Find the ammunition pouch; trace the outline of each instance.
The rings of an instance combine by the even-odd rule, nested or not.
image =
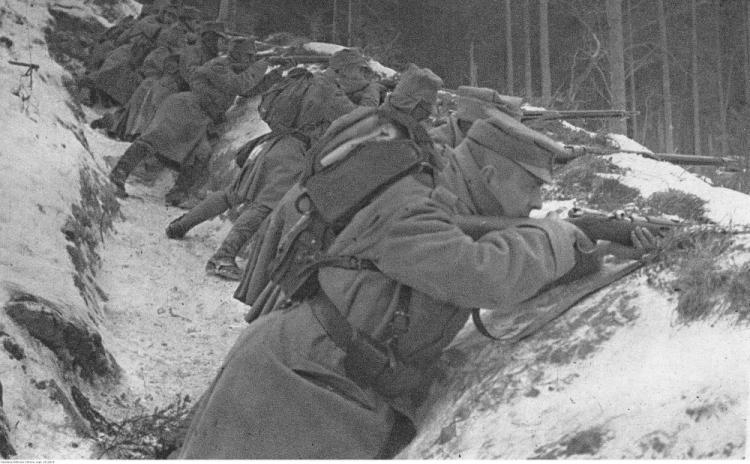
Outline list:
[[[343,365],[347,376],[360,385],[370,387],[379,394],[387,398],[392,398],[412,393],[428,383],[428,376],[422,371],[399,360],[390,348],[357,329],[352,327],[347,320],[321,291],[317,296],[310,300],[314,315],[325,331],[337,346],[343,350],[346,354],[343,360]]]
[[[270,279],[280,287],[289,299],[297,301],[313,296],[318,292],[319,288],[317,276],[318,264],[323,256],[328,245],[333,238],[332,233],[325,223],[313,219],[310,212],[301,217],[283,238],[276,257],[271,264]]]

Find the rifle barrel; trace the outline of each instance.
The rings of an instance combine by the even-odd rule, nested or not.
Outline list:
[[[636,112],[621,110],[524,110],[521,119],[523,121],[540,119],[544,120],[549,119],[575,119],[598,118],[628,118],[638,113]]]
[[[565,145],[565,154],[556,156],[555,162],[559,164],[564,164],[578,157],[589,154],[594,155],[608,155],[620,153],[632,154],[636,154],[659,161],[664,161],[680,165],[709,166],[729,166],[736,162],[730,158],[672,153],[655,153],[643,151],[621,150],[610,148],[576,145]]]

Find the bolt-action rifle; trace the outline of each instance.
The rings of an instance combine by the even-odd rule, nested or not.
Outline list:
[[[656,236],[662,236],[673,229],[690,225],[690,223],[673,220],[668,218],[619,213],[608,213],[595,210],[580,208],[572,208],[568,213],[567,220],[583,231],[592,241],[605,240],[627,246],[632,247],[631,233],[638,227],[643,227]],[[472,216],[462,215],[453,217],[453,221],[465,233],[475,239],[491,231],[505,229],[516,226],[533,223],[536,219],[523,219],[485,216]]]
[[[295,66],[299,64],[328,64],[329,60],[329,56],[325,55],[270,55],[258,54],[258,58],[265,58],[270,64],[286,66]]]
[[[636,154],[659,161],[664,161],[679,165],[708,166],[719,166],[728,171],[735,171],[740,170],[736,160],[727,157],[704,156],[687,154],[665,153],[654,153],[647,151],[621,150],[620,149],[599,147],[583,145],[565,145],[565,153],[555,157],[555,162],[559,164],[564,164],[576,158],[586,155],[608,155],[620,153]]]
[[[638,114],[637,112],[622,110],[534,110],[528,109],[522,109],[523,113],[521,117],[522,122],[534,120],[578,119],[628,118]]]

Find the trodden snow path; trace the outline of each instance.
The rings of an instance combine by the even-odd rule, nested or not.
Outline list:
[[[102,330],[108,348],[122,368],[124,379],[134,396],[153,406],[163,406],[174,400],[176,396],[189,394],[194,400],[205,390],[239,331],[246,325],[242,317],[247,307],[232,298],[236,283],[208,276],[204,272],[205,264],[228,229],[221,220],[215,220],[199,225],[182,240],[168,240],[164,233],[165,225],[184,211],[163,205],[163,194],[167,186],[162,182],[152,188],[129,183],[126,188],[137,196],[120,201],[124,220],[115,223],[115,232],[101,247],[102,267],[97,280],[110,299],[105,304],[106,321]]]

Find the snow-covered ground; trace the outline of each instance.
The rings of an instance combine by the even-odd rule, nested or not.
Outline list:
[[[62,231],[81,201],[82,170],[86,171],[97,189],[96,202],[105,203],[107,159],[119,157],[126,147],[88,128],[91,111],[82,119],[62,85],[67,73],[47,55],[43,32],[53,0],[4,0],[1,34],[13,40],[13,47],[0,46],[0,289],[0,337],[6,351],[0,356],[1,410],[7,418],[7,435],[19,459],[84,459],[98,456],[78,407],[71,405],[72,387],[77,387],[106,418],[117,419],[169,404],[179,394],[197,397],[206,387],[242,326],[245,307],[231,298],[235,284],[204,276],[204,264],[230,226],[219,218],[194,228],[183,241],[166,240],[163,227],[181,211],[163,206],[163,195],[172,179],[166,171],[152,185],[128,184],[135,197],[121,202],[121,219],[115,215],[113,231],[98,225],[96,253],[102,258],[92,277],[102,294],[86,300],[74,277],[81,274],[72,261],[71,242]],[[750,330],[721,319],[676,325],[676,297],[648,286],[645,273],[630,276],[585,300],[537,335],[510,347],[489,343],[468,326],[447,354],[452,373],[438,388],[422,419],[420,434],[400,456],[410,458],[526,458],[533,457],[666,458],[746,457],[750,387]],[[118,366],[115,374],[87,379],[9,314],[8,304],[31,294],[48,303],[43,309],[101,335],[103,348]],[[690,192],[706,200],[709,218],[723,224],[750,225],[750,196],[712,186],[682,168],[630,154],[611,155],[612,162],[629,170],[621,181],[646,195],[671,188]],[[247,135],[268,130],[253,113],[238,117],[223,143],[225,147],[238,147]],[[41,66],[30,89],[23,69],[7,64],[8,60],[33,61]],[[94,13],[89,3],[68,1],[65,7],[87,17]],[[337,45],[312,44],[329,54]],[[13,346],[22,347],[25,356],[12,356]]]

